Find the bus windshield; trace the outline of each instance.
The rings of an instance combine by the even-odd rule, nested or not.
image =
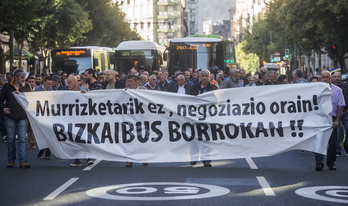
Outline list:
[[[134,67],[139,69],[140,70],[144,70],[151,71],[151,70],[153,63],[154,57],[152,54],[151,50],[123,50],[121,51],[116,51],[115,58],[116,56],[116,67],[118,71],[126,73],[128,71],[132,68]]]
[[[137,70],[146,70],[151,73],[154,70],[160,70],[163,63],[162,54],[166,47],[161,46],[154,42],[148,41],[124,41],[119,44],[116,49],[115,55],[115,59],[116,71],[126,73],[134,67]]]
[[[169,53],[168,68],[169,75],[173,75],[176,70],[180,70],[183,71],[189,68],[198,69],[209,69],[212,73],[216,73],[218,70],[222,70],[226,72],[236,65],[235,58],[234,50],[234,46],[233,42],[220,38],[198,37],[187,37],[183,38],[175,39],[172,40],[168,49]]]
[[[56,71],[60,70],[65,71],[69,74],[72,73],[79,74],[83,73],[86,69],[91,68],[92,68],[91,63],[91,57],[71,57],[67,58],[61,59],[56,59],[54,62],[55,65],[54,66]]]
[[[179,69],[183,68],[184,69],[188,68],[201,69],[207,69],[208,66],[212,66],[216,65],[216,43],[210,44],[212,43],[191,43],[185,42],[187,43],[172,43],[173,50],[171,54],[171,61],[173,69]]]

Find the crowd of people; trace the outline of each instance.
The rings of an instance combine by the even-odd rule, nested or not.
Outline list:
[[[215,75],[206,69],[193,70],[191,67],[183,71],[177,70],[172,77],[168,77],[168,73],[160,71],[154,70],[150,73],[144,70],[137,70],[133,68],[126,74],[113,70],[109,70],[100,72],[90,68],[83,73],[79,74],[69,74],[60,70],[53,74],[48,75],[31,73],[27,74],[22,69],[18,69],[11,73],[9,72],[4,75],[0,75],[0,131],[4,142],[7,142],[8,150],[8,160],[7,167],[14,167],[16,159],[16,140],[18,143],[18,160],[20,168],[30,168],[30,164],[27,162],[26,153],[26,144],[28,137],[31,149],[36,149],[36,144],[34,135],[29,124],[27,126],[27,118],[25,112],[14,98],[13,93],[36,91],[44,91],[67,90],[86,92],[90,90],[113,89],[144,89],[170,92],[191,95],[198,95],[206,92],[221,89],[286,84],[308,83],[303,77],[303,72],[299,69],[294,69],[290,82],[288,76],[283,74],[279,74],[275,71],[262,67],[252,75],[243,69],[233,68],[227,76],[221,69]],[[333,115],[333,128],[335,128],[330,139],[329,144],[327,163],[330,170],[336,170],[335,164],[336,155],[341,155],[341,137],[339,127],[341,120],[343,124],[346,136],[348,135],[348,107],[344,105],[348,100],[348,85],[342,84],[342,78],[339,72],[331,73],[325,70],[319,75],[311,77],[309,82],[315,82],[320,81],[330,83],[335,89],[337,97],[333,97],[333,101],[336,101]],[[51,153],[50,148],[44,148],[39,151],[36,158],[43,158],[50,159]],[[322,162],[324,156],[315,153],[316,163],[316,170],[321,171],[325,165]],[[75,159],[71,166],[82,166],[81,159]],[[204,167],[212,167],[210,160],[203,160]],[[344,149],[348,154],[348,143],[347,138],[344,142]],[[87,165],[92,165],[96,159],[87,159]],[[125,166],[132,167],[132,162],[127,162]],[[195,160],[189,164],[196,165]],[[344,99],[341,98],[340,91]]]

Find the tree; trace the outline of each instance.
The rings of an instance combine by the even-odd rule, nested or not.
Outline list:
[[[259,67],[259,59],[256,54],[252,53],[246,53],[243,51],[243,47],[245,47],[247,43],[246,41],[241,41],[236,47],[236,54],[238,61],[239,67],[245,69],[247,73],[248,72],[251,72],[253,75],[253,72],[257,71]]]
[[[35,30],[33,31],[33,35],[28,38],[28,41],[31,43],[31,47],[38,49],[43,58],[47,58],[49,53],[52,48],[60,48],[69,47],[75,43],[75,42],[80,41],[85,38],[84,34],[92,29],[92,24],[88,17],[88,13],[83,10],[75,0],[49,0],[45,1],[41,4],[41,8],[36,11],[38,17],[36,21]]]
[[[121,42],[127,40],[139,40],[140,36],[135,32],[131,30],[129,24],[126,19],[124,13],[119,9],[117,5],[112,4],[110,0],[97,0],[99,1],[91,0],[75,0],[80,4],[83,9],[89,13],[89,16],[93,24],[93,29],[85,34],[86,38],[84,42],[79,42],[79,44],[84,45],[93,45],[102,46],[115,47]]]
[[[270,31],[267,27],[267,25],[265,21],[264,20],[260,20],[260,21],[254,23],[251,33],[247,33],[245,40],[247,42],[245,46],[243,47],[243,51],[247,53],[253,53],[257,55],[259,59],[259,65],[262,66],[263,62],[264,61],[268,59],[269,59],[271,52],[269,52],[267,48],[270,43]]]
[[[337,58],[343,71],[345,70],[344,56],[348,49],[347,31],[348,29],[345,25],[348,19],[348,15],[347,8],[348,0],[337,1],[313,0],[300,1],[296,0],[278,0],[271,4],[270,5],[270,11],[267,15],[267,23],[276,33],[279,38],[286,42],[292,43],[303,51],[305,55],[310,56],[312,51],[314,51],[320,54],[322,48],[330,48],[333,43],[336,43],[339,47],[336,53],[330,52],[332,58]]]
[[[22,50],[24,45],[24,41],[29,37],[32,30],[33,22],[36,18],[35,10],[39,7],[41,1],[30,0],[24,1],[20,1],[2,0],[0,7],[1,18],[0,19],[0,32],[9,32],[13,31],[18,46],[19,66],[21,66]]]
[[[3,15],[0,21],[0,28],[2,32],[7,31],[14,31],[14,35],[19,48],[19,52],[20,66],[21,64],[21,56],[25,40],[32,44],[32,47],[40,48],[41,49],[46,48],[70,46],[79,39],[83,38],[83,34],[91,29],[91,23],[88,19],[88,14],[82,10],[80,6],[73,0],[37,0],[19,1],[3,0],[0,9]]]

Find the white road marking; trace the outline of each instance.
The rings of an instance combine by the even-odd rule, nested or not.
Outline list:
[[[266,196],[276,196],[272,189],[265,178],[262,176],[257,176],[257,181],[258,179],[259,183],[261,186]]]
[[[258,168],[254,162],[251,158],[245,158],[251,169],[258,169]]]
[[[112,185],[91,189],[85,193],[89,196],[104,199],[114,200],[145,201],[154,201],[175,200],[179,200],[198,199],[216,197],[226,195],[231,191],[228,189],[223,187],[212,185],[203,184],[187,183],[165,182],[151,182],[149,183],[134,183],[128,184]],[[139,194],[143,194],[143,196],[136,195],[134,196],[131,195],[136,193]],[[158,192],[155,195],[154,192]]]
[[[103,160],[96,160],[95,159],[94,164],[86,166],[83,170],[84,171],[89,171],[90,170],[100,162]]]
[[[72,178],[65,183],[50,194],[42,200],[52,200],[65,190],[67,188],[71,185],[80,178]]]
[[[315,187],[307,187],[298,189],[294,192],[298,195],[309,198],[324,201],[339,203],[343,203],[348,204],[348,192],[348,187],[346,186],[317,186]]]

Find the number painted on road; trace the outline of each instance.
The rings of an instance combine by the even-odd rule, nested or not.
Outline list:
[[[342,203],[348,203],[348,187],[346,186],[318,186],[314,187],[308,187],[299,189],[295,191],[295,193],[301,196],[313,199],[331,202]]]
[[[86,194],[93,197],[112,200],[132,200],[145,201],[168,200],[198,199],[222,196],[230,192],[230,190],[226,188],[218,186],[202,184],[186,183],[164,182],[153,182],[149,183],[137,183],[127,184],[113,185],[96,188],[87,191]]]

